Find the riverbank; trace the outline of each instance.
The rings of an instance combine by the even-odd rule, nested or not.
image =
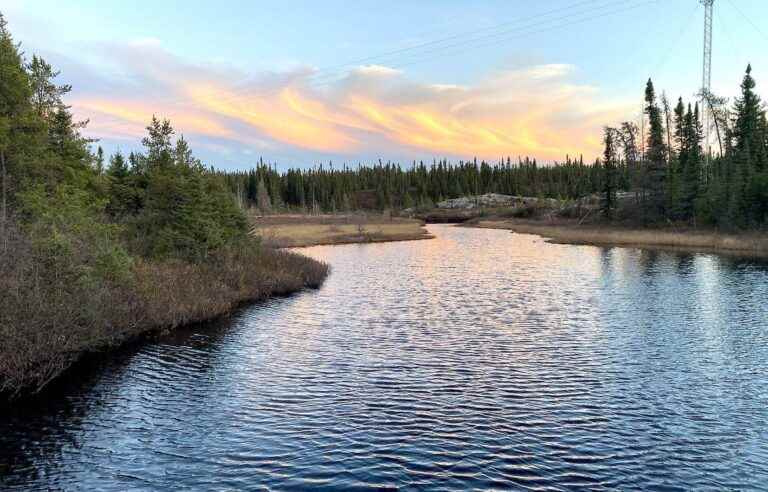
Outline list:
[[[368,216],[362,214],[320,215],[281,214],[283,215],[251,216],[252,235],[260,238],[265,245],[278,248],[303,247],[321,245],[405,241],[429,239],[433,238],[424,227],[424,222],[416,219],[385,217],[380,215]]]
[[[204,262],[138,260],[131,268],[129,277],[96,282],[84,275],[80,266],[70,276],[66,269],[51,268],[39,258],[34,247],[20,234],[11,233],[8,254],[0,254],[0,352],[0,400],[7,400],[39,392],[86,354],[108,350],[138,337],[224,316],[243,304],[274,296],[283,296],[307,288],[319,288],[330,271],[328,265],[298,254],[270,249],[249,241],[221,250]]]
[[[671,249],[762,257],[768,257],[768,234],[760,233],[727,234],[710,230],[659,228],[635,228],[618,225],[598,224],[580,225],[575,220],[560,220],[549,222],[538,220],[514,219],[489,217],[473,219],[463,223],[461,227],[504,229],[519,233],[539,235],[553,243],[565,244],[634,247],[654,249]]]

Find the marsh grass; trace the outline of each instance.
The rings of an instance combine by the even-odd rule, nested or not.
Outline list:
[[[478,227],[498,228],[507,229],[520,233],[536,234],[548,238],[552,243],[583,244],[667,248],[716,252],[737,253],[760,256],[768,256],[768,234],[756,232],[737,234],[703,230],[683,229],[674,230],[654,228],[630,228],[618,226],[580,226],[569,224],[557,224],[553,225],[513,220],[482,220],[473,224]]]
[[[424,228],[423,222],[411,219],[372,217],[351,214],[339,216],[275,216],[252,219],[252,235],[260,238],[263,243],[276,248],[299,247],[318,245],[360,243],[413,240],[431,238]]]

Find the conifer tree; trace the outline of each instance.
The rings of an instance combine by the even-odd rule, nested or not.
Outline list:
[[[32,61],[27,65],[32,91],[31,103],[35,112],[45,120],[49,119],[63,104],[62,97],[71,91],[71,85],[57,85],[53,80],[61,73],[52,68],[52,66],[39,56],[33,55]]]
[[[616,207],[616,154],[614,138],[615,132],[614,128],[605,128],[604,133],[604,142],[605,146],[602,165],[604,172],[603,183],[603,196],[601,205],[601,209],[605,216],[610,219],[613,218],[614,211]]]
[[[646,87],[645,98],[646,105],[645,112],[648,118],[649,132],[647,144],[646,160],[648,197],[648,210],[655,219],[664,215],[664,196],[666,181],[666,147],[664,141],[664,129],[660,110],[657,104],[653,82],[649,79]]]
[[[146,157],[149,167],[168,168],[174,161],[174,150],[171,141],[174,131],[171,126],[170,121],[166,120],[161,121],[153,115],[150,125],[146,127],[148,135],[142,139],[142,145],[146,148],[147,152]]]
[[[28,76],[24,68],[23,61],[16,45],[8,29],[6,20],[0,12],[0,177],[1,182],[0,211],[1,235],[5,238],[9,201],[13,188],[12,177],[19,168],[24,151],[26,123],[30,121],[30,104],[31,90]]]

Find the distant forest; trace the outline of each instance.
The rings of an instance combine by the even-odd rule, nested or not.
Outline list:
[[[680,97],[673,107],[665,96],[658,97],[651,80],[646,85],[644,129],[629,121],[604,129],[605,152],[596,162],[585,163],[581,157],[544,165],[531,158],[504,158],[494,163],[474,160],[451,163],[445,160],[430,163],[414,162],[408,165],[381,162],[366,166],[317,166],[311,169],[294,169],[281,173],[262,162],[250,171],[223,173],[230,189],[243,204],[268,209],[290,208],[320,211],[343,211],[361,208],[398,209],[432,206],[443,199],[491,192],[569,200],[601,192],[605,216],[615,217],[617,206],[616,191],[634,192],[636,205],[632,210],[635,220],[649,223],[673,221],[733,228],[758,228],[768,223],[768,127],[765,107],[755,90],[755,82],[748,67],[741,86],[741,94],[733,103],[710,94],[703,94],[701,100],[711,111],[710,150],[703,149],[703,120],[699,103],[687,104]]]

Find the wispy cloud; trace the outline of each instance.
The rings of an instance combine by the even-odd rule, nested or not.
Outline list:
[[[371,64],[354,68],[333,79],[323,78],[323,74],[305,67],[288,71],[250,75],[228,67],[192,64],[171,54],[156,39],[143,39],[129,44],[101,44],[90,51],[110,60],[112,68],[101,84],[89,83],[90,90],[75,93],[71,102],[77,115],[91,119],[90,131],[93,135],[116,140],[138,139],[153,114],[171,119],[175,127],[191,138],[207,142],[211,149],[231,146],[243,152],[292,149],[304,152],[348,156],[366,155],[430,157],[435,155],[492,158],[509,155],[529,155],[544,159],[561,159],[566,153],[593,156],[599,153],[600,127],[630,113],[625,104],[601,102],[599,88],[574,82],[575,67],[559,63],[491,73],[472,86],[416,82],[398,69]],[[93,69],[80,72],[94,74]]]

